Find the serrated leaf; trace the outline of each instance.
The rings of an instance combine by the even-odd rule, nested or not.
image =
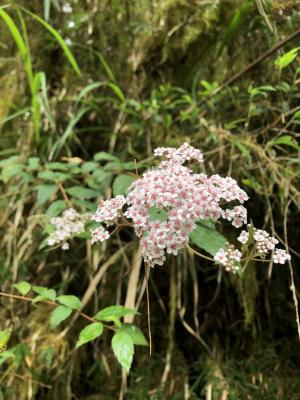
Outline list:
[[[93,340],[98,337],[103,333],[103,325],[101,322],[97,322],[88,325],[80,332],[79,339],[76,344],[76,348],[77,348],[82,345]]]
[[[62,304],[73,309],[78,310],[81,308],[81,303],[79,298],[73,295],[62,295],[57,297],[57,301]]]
[[[124,332],[128,334],[131,338],[134,344],[135,345],[139,345],[148,346],[148,343],[144,335],[140,329],[136,326],[131,324],[122,324],[122,326],[120,329],[121,332]]]
[[[117,359],[121,365],[126,371],[128,373],[130,369],[131,366],[134,353],[134,346],[133,342],[129,334],[119,331],[114,334],[114,335],[112,339],[112,348],[115,355]]]
[[[213,223],[209,221],[205,220],[201,220],[196,228],[191,232],[190,237],[191,241],[195,243],[198,247],[204,250],[211,255],[215,255],[220,248],[226,249],[226,245],[227,239],[217,231]]]
[[[105,308],[97,313],[94,317],[94,319],[102,321],[110,321],[115,322],[115,320],[120,318],[126,315],[133,315],[137,314],[137,311],[132,309],[127,308],[120,305],[115,305],[117,306],[110,306]]]
[[[126,194],[129,187],[135,180],[134,176],[124,175],[121,174],[116,177],[113,183],[113,194],[114,196]]]
[[[55,328],[62,322],[70,316],[73,310],[71,308],[61,305],[60,305],[51,313],[50,318],[50,323],[51,329],[54,329]]]
[[[14,283],[14,287],[24,296],[30,291],[31,287],[31,286],[28,282],[24,281],[21,281],[15,284]]]
[[[37,185],[35,189],[37,192],[37,203],[38,205],[42,205],[51,198],[51,197],[58,189],[59,188],[55,185]]]

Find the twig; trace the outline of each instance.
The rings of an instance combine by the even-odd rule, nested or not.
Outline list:
[[[205,259],[210,261],[215,262],[215,260],[213,258],[206,256],[199,252],[195,250],[188,245],[187,247],[189,251],[190,250],[193,253]]]
[[[60,192],[61,192],[64,199],[66,203],[69,208],[73,208],[72,202],[71,202],[66,193],[64,189],[62,184],[61,183],[57,181],[56,184],[58,185]]]
[[[0,295],[1,297],[5,297],[13,299],[20,300],[33,303],[34,298],[23,296],[16,295],[8,293],[2,292],[0,290]],[[90,322],[98,322],[98,321],[86,314],[80,311],[74,310],[76,313],[82,317]],[[47,300],[42,300],[39,302],[50,305],[54,307],[58,307],[60,305],[59,304],[53,301]],[[106,325],[104,325],[105,327],[114,331],[116,330],[111,326],[107,325]]]

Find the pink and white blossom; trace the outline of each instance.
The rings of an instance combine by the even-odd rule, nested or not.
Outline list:
[[[144,259],[151,266],[164,264],[166,254],[177,255],[179,251],[186,247],[189,241],[189,235],[196,226],[196,221],[203,219],[210,219],[217,222],[222,216],[230,220],[233,226],[239,227],[247,221],[247,211],[242,205],[223,211],[223,203],[235,201],[241,204],[248,199],[246,192],[242,190],[234,179],[228,177],[224,178],[218,175],[208,176],[204,174],[196,174],[189,168],[183,165],[185,161],[195,161],[202,164],[203,158],[201,151],[185,143],[179,148],[155,148],[154,155],[166,158],[157,167],[146,172],[129,187],[127,197],[117,196],[118,202],[113,199],[102,202],[94,216],[94,220],[107,225],[116,223],[121,214],[122,208],[126,203],[127,207],[123,214],[126,218],[132,221],[137,236],[141,238],[141,243]],[[166,216],[162,219],[151,216],[151,211],[153,207]],[[97,236],[93,236],[95,242]]]
[[[242,255],[242,254],[239,250],[235,249],[233,245],[228,244],[227,248],[225,251],[223,248],[219,249],[217,253],[215,254],[214,259],[218,264],[222,265],[225,269],[225,270],[230,272],[235,273],[239,270],[239,263],[241,259]]]
[[[287,260],[291,260],[291,258],[290,254],[287,253],[286,250],[280,249],[276,249],[273,254],[273,256],[272,258],[274,263],[285,264],[285,263]]]

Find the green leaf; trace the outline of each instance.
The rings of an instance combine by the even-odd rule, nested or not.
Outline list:
[[[284,135],[279,137],[276,139],[272,140],[267,144],[274,145],[274,144],[281,145],[286,145],[290,147],[294,148],[298,151],[300,147],[297,142],[295,138],[289,135]]]
[[[91,161],[87,162],[84,162],[81,166],[82,172],[84,173],[88,173],[97,169],[98,167],[99,169],[99,165],[95,162]]]
[[[15,284],[14,283],[14,287],[24,296],[30,291],[31,287],[31,286],[28,282],[24,281],[21,281]]]
[[[204,250],[211,255],[215,255],[220,248],[226,249],[226,245],[227,239],[217,231],[214,225],[211,221],[202,220],[198,222],[198,226],[191,232],[190,237],[191,241],[195,243],[198,247]]]
[[[55,185],[37,185],[35,189],[37,192],[37,203],[38,205],[42,205],[49,200],[54,193],[58,190],[58,187]]]
[[[8,165],[13,165],[17,163],[18,163],[19,159],[19,156],[12,156],[7,158],[6,158],[0,161],[0,168],[2,168]]]
[[[98,57],[102,65],[108,76],[110,80],[116,82],[116,80],[112,71],[105,59],[101,53],[97,51],[95,51],[95,53]]]
[[[139,164],[135,162],[127,162],[125,163],[119,160],[115,161],[113,161],[106,164],[103,168],[107,171],[119,171],[134,170],[140,166],[142,164]]]
[[[161,209],[155,206],[153,206],[148,209],[148,212],[150,216],[150,220],[153,221],[166,221],[168,218],[168,212],[163,209]]]
[[[30,157],[28,160],[28,170],[30,170],[30,171],[38,169],[40,165],[40,159],[37,157]]]
[[[84,97],[91,91],[105,85],[105,83],[103,82],[94,82],[84,87],[79,94],[77,98],[77,103],[79,103],[83,97]]]
[[[144,335],[140,329],[136,326],[131,324],[122,324],[122,326],[120,329],[121,332],[124,332],[128,334],[131,338],[134,344],[135,345],[139,345],[148,346],[148,343]]]
[[[59,181],[63,181],[71,177],[70,176],[70,175],[66,173],[54,171],[42,171],[40,172],[39,172],[38,176],[40,179],[54,181],[54,182]]]
[[[87,326],[80,332],[79,339],[76,344],[76,348],[77,348],[82,345],[93,340],[101,335],[103,331],[103,325],[101,322],[97,322],[91,324]]]
[[[1,178],[5,184],[6,183],[10,180],[9,179],[15,176],[19,176],[21,172],[23,169],[23,165],[19,164],[14,164],[16,165],[8,165],[3,168],[1,174]]]
[[[0,15],[6,24],[12,35],[15,41],[20,52],[21,56],[23,60],[23,62],[27,55],[27,47],[20,33],[20,32],[12,19],[1,7],[0,10]]]
[[[37,286],[33,286],[32,289],[36,294],[37,292],[39,296],[38,296],[33,299],[33,303],[35,303],[39,301],[46,300],[55,301],[56,295],[56,293],[54,289],[49,289],[45,287]]]
[[[133,315],[137,314],[137,310],[130,309],[120,305],[115,305],[117,306],[110,306],[103,309],[97,313],[94,317],[94,319],[102,321],[111,321],[115,322],[115,320],[120,318],[126,315]]]
[[[134,346],[132,338],[126,333],[124,332],[119,331],[114,334],[114,335],[112,339],[112,348],[115,355],[117,359],[121,365],[126,371],[128,373],[130,369],[131,366],[134,353]]]
[[[70,195],[77,198],[88,199],[97,197],[99,194],[97,191],[79,186],[74,186],[65,190]]]
[[[113,183],[113,194],[114,196],[126,194],[127,192],[127,190],[132,183],[136,180],[135,177],[127,175],[118,175],[115,179]]]
[[[241,153],[250,164],[252,162],[252,158],[251,153],[247,148],[247,147],[242,144],[237,138],[233,137],[229,140],[240,150]]]
[[[101,152],[96,153],[93,158],[96,161],[117,161],[118,159],[117,157],[113,155],[106,152],[101,151]]]
[[[8,330],[0,330],[0,352],[6,346],[10,338],[12,330],[10,329]]]
[[[47,208],[46,215],[48,215],[50,217],[55,217],[61,214],[61,212],[67,208],[66,202],[62,200],[58,200],[54,202]]]
[[[125,101],[125,97],[120,87],[116,84],[112,82],[110,82],[106,85],[110,87],[117,96],[121,102],[124,102]]]
[[[297,47],[292,49],[288,52],[279,57],[275,60],[275,65],[281,69],[282,69],[288,66],[297,56],[300,47]]]
[[[78,310],[81,308],[81,303],[79,298],[73,295],[62,295],[58,297],[57,296],[57,301],[62,304],[73,309]]]
[[[54,329],[55,328],[62,322],[70,316],[73,310],[71,308],[61,305],[60,305],[51,313],[50,318],[50,323],[51,329]]]
[[[111,177],[111,174],[100,169],[97,169],[97,170],[93,172],[92,177],[96,182],[101,183]]]

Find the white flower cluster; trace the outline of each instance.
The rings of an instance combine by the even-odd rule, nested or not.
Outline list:
[[[201,151],[191,146],[187,143],[184,143],[181,147],[177,149],[172,147],[162,147],[154,149],[154,156],[160,157],[164,157],[168,159],[171,159],[175,161],[180,164],[182,164],[186,161],[194,160],[200,163],[204,162],[203,161],[203,156]]]
[[[258,255],[264,258],[269,252],[274,251],[272,257],[274,263],[284,264],[286,261],[291,259],[291,257],[285,250],[279,249],[274,248],[280,242],[275,238],[270,236],[269,233],[264,230],[253,228],[253,238],[255,242],[255,250],[257,251]],[[249,237],[249,231],[250,225],[248,225],[248,231],[243,230],[240,234],[237,240],[244,244],[248,241]]]
[[[222,217],[223,219],[227,219],[228,221],[232,221],[232,225],[238,228],[247,223],[247,211],[245,207],[241,206],[237,206],[232,209],[227,209],[223,211],[222,212]]]
[[[287,253],[286,250],[280,249],[275,249],[274,253],[273,254],[273,261],[274,263],[285,264],[285,263],[287,260],[291,260],[291,258],[290,254]]]
[[[214,260],[225,268],[225,270],[230,272],[235,273],[239,270],[239,263],[241,259],[242,254],[239,250],[235,249],[233,245],[229,244],[227,244],[227,250],[221,249],[215,254],[214,259]]]
[[[89,214],[80,214],[72,208],[69,208],[64,211],[61,217],[55,217],[50,220],[51,224],[55,225],[55,231],[49,235],[48,240],[48,245],[52,246],[58,244],[62,243],[62,249],[65,250],[69,249],[69,244],[67,241],[75,235],[84,231],[84,226],[85,222],[89,220],[90,216]]]
[[[99,205],[96,212],[92,218],[94,220],[100,223],[104,223],[107,226],[109,226],[117,223],[118,219],[122,214],[122,208],[126,203],[126,199],[123,195],[119,195],[114,198],[110,199],[111,200],[102,201]],[[107,240],[110,236],[109,232],[101,225],[98,228],[91,230],[92,238],[92,243],[99,241],[103,241]]]

